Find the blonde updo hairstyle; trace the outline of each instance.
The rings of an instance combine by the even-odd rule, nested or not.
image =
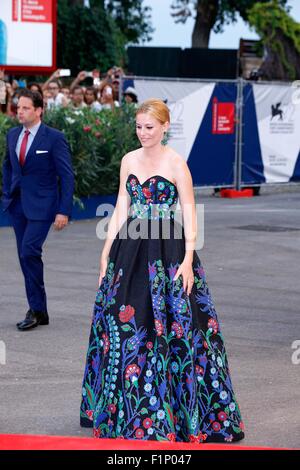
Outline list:
[[[152,98],[145,101],[138,107],[136,112],[136,116],[138,116],[138,114],[144,114],[148,113],[157,120],[163,125],[170,121],[170,114],[169,110],[167,106],[162,100],[156,98]]]

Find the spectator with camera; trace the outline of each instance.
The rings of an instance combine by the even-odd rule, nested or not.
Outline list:
[[[116,108],[114,107],[119,107],[119,102],[116,100],[114,100],[113,91],[112,85],[106,84],[102,89],[101,93],[100,102],[102,106],[103,109],[110,109],[114,110]]]
[[[42,88],[43,92],[46,90],[50,91],[51,97],[47,99],[47,109],[59,107],[66,107],[68,104],[67,100],[64,95],[61,91],[62,85],[59,79],[61,75],[61,70],[59,69],[55,71],[43,85]]]
[[[108,85],[112,87],[114,101],[119,101],[119,89],[120,81],[121,77],[125,74],[122,68],[115,65],[110,69],[107,71],[106,76],[101,82],[100,87],[99,86],[101,94],[103,89],[103,88]]]

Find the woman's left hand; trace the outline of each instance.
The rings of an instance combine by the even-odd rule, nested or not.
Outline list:
[[[187,294],[188,295],[190,295],[194,281],[194,275],[192,265],[192,263],[190,262],[183,261],[182,263],[177,270],[177,271],[173,279],[174,282],[178,279],[179,275],[182,275],[183,281],[183,287]]]

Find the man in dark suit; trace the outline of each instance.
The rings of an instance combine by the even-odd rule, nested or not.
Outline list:
[[[62,132],[47,126],[41,122],[43,111],[43,99],[39,92],[32,92],[26,89],[22,91],[19,97],[17,111],[18,118],[21,125],[10,130],[7,136],[7,150],[3,165],[3,190],[2,203],[4,211],[7,210],[10,215],[16,238],[19,259],[25,282],[25,286],[29,309],[24,320],[16,324],[19,330],[26,331],[41,325],[47,325],[49,321],[43,274],[42,247],[53,221],[55,230],[62,230],[68,223],[68,219],[71,214],[74,188],[74,178],[69,147]]]

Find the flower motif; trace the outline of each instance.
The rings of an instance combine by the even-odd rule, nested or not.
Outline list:
[[[163,410],[159,410],[157,413],[157,418],[160,420],[164,419],[165,415],[165,412]]]
[[[196,443],[200,443],[206,440],[207,439],[207,435],[205,432],[204,434],[200,432],[198,435],[190,435],[188,436],[189,442]]]
[[[93,431],[93,435],[95,438],[99,438],[101,434],[101,429],[95,429],[94,427]]]
[[[156,396],[152,396],[149,401],[150,405],[153,406],[157,403],[157,399]]]
[[[165,188],[165,184],[163,182],[159,182],[157,185],[157,186],[159,190],[163,190]]]
[[[135,436],[139,439],[143,439],[144,437],[144,431],[140,428],[138,428],[135,433]]]
[[[220,423],[216,422],[214,422],[213,424],[212,422],[212,427],[215,432],[219,432],[221,428],[221,427]]]
[[[153,347],[153,343],[151,342],[147,342],[146,345],[147,349],[151,350]]]
[[[218,324],[216,320],[212,318],[210,318],[208,322],[208,328],[210,328],[213,332],[215,335],[218,331]]]
[[[179,323],[175,322],[173,322],[171,327],[172,331],[175,331],[176,335],[176,336],[178,339],[182,338],[184,332],[182,327]]]
[[[87,417],[88,415],[89,420],[91,420],[92,422],[93,418],[93,412],[94,414],[93,410],[87,410],[86,413]]]
[[[225,421],[227,418],[227,414],[224,412],[222,411],[218,413],[218,419],[221,421]]]
[[[131,364],[127,366],[125,372],[125,379],[128,380],[134,377],[136,377],[136,379],[139,375],[141,370],[140,369],[136,364]]]
[[[150,197],[151,199],[151,194],[152,196],[150,189],[146,187],[143,187],[142,191],[145,197],[149,199]]]
[[[126,307],[119,312],[119,318],[121,322],[125,323],[131,320],[135,313],[135,310],[133,306],[127,305]]]
[[[109,350],[110,346],[110,342],[107,334],[103,333],[102,336],[103,340],[104,356]]]
[[[217,359],[217,363],[219,367],[222,367],[223,366],[223,362],[221,357],[218,357]]]
[[[110,411],[113,415],[116,411],[116,405],[114,404],[109,404],[107,408],[109,412]]]
[[[152,419],[151,419],[148,417],[144,419],[143,422],[143,427],[146,429],[151,428],[151,427],[153,423]]]
[[[157,335],[157,336],[161,336],[162,335],[164,330],[163,325],[161,321],[157,319],[155,319],[155,327]]]
[[[168,440],[174,442],[176,441],[176,434],[174,433],[168,433],[167,436]]]
[[[195,371],[196,375],[201,376],[205,375],[204,374],[204,370],[203,367],[202,367],[198,365],[195,366]]]

